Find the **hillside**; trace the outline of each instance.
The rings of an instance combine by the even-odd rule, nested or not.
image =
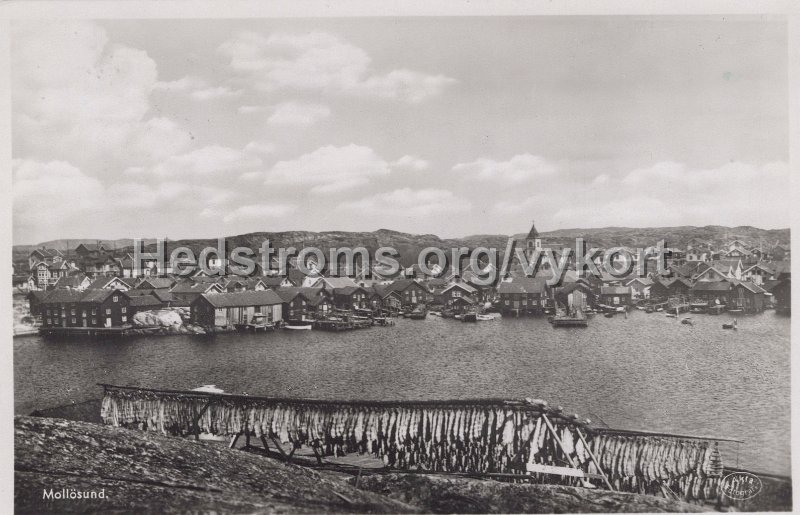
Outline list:
[[[354,486],[356,480],[332,473],[284,463],[252,453],[228,449],[226,445],[184,439],[87,423],[37,417],[16,417],[14,421],[15,478],[14,499],[16,513],[212,513],[468,513],[661,512],[693,512],[705,510],[700,506],[650,496],[562,486],[510,484],[462,478],[414,477],[401,474],[361,478],[359,489]],[[43,490],[58,492],[72,489],[83,492],[104,490],[105,499],[73,500],[43,500]]]
[[[335,231],[317,232],[305,231],[257,232],[225,237],[229,251],[236,247],[260,248],[264,240],[270,240],[272,248],[287,247],[315,247],[323,249],[364,246],[372,254],[380,247],[393,247],[400,253],[402,264],[406,266],[414,264],[420,251],[427,247],[446,249],[461,247],[475,248],[480,246],[496,248],[503,251],[509,236],[487,234],[445,239],[432,234],[419,235],[384,229],[372,232],[357,232]],[[543,245],[556,247],[567,246],[574,247],[576,237],[581,237],[590,245],[605,248],[615,246],[646,247],[657,244],[661,239],[665,240],[668,246],[684,248],[689,244],[708,243],[717,247],[736,237],[752,247],[763,245],[766,250],[779,242],[786,244],[790,243],[790,229],[766,230],[748,226],[733,227],[713,226],[696,227],[690,226],[678,227],[642,228],[612,227],[588,229],[563,229],[541,233]],[[168,241],[167,251],[180,246],[189,247],[197,253],[204,247],[216,247],[217,239],[184,239]],[[47,246],[62,249],[73,248],[82,242],[95,244],[98,240],[54,240],[36,246]],[[108,242],[112,248],[132,250],[133,239],[122,239]],[[14,246],[14,260],[24,259],[34,246]],[[147,251],[155,251],[155,239],[145,240]],[[520,233],[513,236],[524,238],[527,233]]]

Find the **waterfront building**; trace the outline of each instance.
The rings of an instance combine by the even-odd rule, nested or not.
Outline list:
[[[266,323],[275,323],[283,320],[282,311],[283,300],[274,290],[266,290],[262,291],[248,291],[232,293],[203,293],[190,303],[193,323],[206,327],[219,327],[230,328],[238,324],[246,324],[253,323],[255,315],[263,315]]]
[[[636,277],[623,285],[631,288],[632,296],[632,300],[649,299],[650,297],[650,290],[654,283],[653,280],[648,277]]]
[[[437,300],[441,304],[445,307],[460,312],[472,310],[478,300],[479,295],[479,291],[468,283],[461,281],[454,281],[442,290]]]
[[[617,306],[627,306],[631,304],[632,300],[632,288],[625,286],[604,286],[600,288],[599,302],[606,305]]]
[[[549,290],[545,278],[537,277],[515,277],[510,282],[502,281],[498,287],[497,292],[500,311],[504,313],[521,314],[540,314],[546,306],[546,300],[549,294]]]
[[[759,286],[763,286],[768,279],[774,275],[774,271],[769,267],[761,263],[756,263],[743,271],[742,276],[742,280],[750,281]]]
[[[173,298],[173,305],[178,306],[189,306],[199,297],[204,294],[223,293],[225,288],[216,282],[205,283],[207,282],[195,282],[191,280],[186,281],[177,283],[170,291]]]
[[[132,314],[129,312],[130,298],[124,291],[113,289],[96,289],[83,292],[72,290],[55,290],[42,301],[39,308],[43,328],[60,327],[81,327],[104,328],[121,327],[128,324]]]
[[[391,290],[398,293],[404,306],[412,306],[421,303],[433,303],[433,294],[423,283],[416,279],[399,279],[392,282],[389,286]]]
[[[274,291],[281,297],[283,306],[283,315],[285,320],[299,320],[309,316],[316,311],[319,306],[319,300],[323,297],[327,298],[329,294],[323,288],[293,287],[282,288]]]

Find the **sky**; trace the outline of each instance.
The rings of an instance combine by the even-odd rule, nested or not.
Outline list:
[[[381,228],[449,237],[526,232],[534,218],[540,231],[579,227],[709,225],[788,228],[790,199],[787,28],[783,18],[702,16],[549,16],[207,20],[13,21],[11,43],[14,244],[29,244],[59,238],[207,238],[258,231],[309,230],[371,231]]]

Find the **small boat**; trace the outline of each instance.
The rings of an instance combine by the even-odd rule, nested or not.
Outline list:
[[[654,308],[651,306],[647,306],[645,310],[646,313],[652,313],[654,312]]]
[[[664,316],[672,318],[676,318],[677,315],[670,313],[668,313]]]
[[[683,318],[681,321],[682,324],[691,325],[693,325],[693,322],[691,318]]]
[[[728,329],[737,330],[737,321],[734,319],[732,323],[728,324],[722,324],[722,328],[724,329]]]
[[[421,320],[426,318],[427,316],[427,312],[426,310],[418,309],[420,310],[416,309],[407,315],[407,318],[414,320]]]
[[[743,309],[739,308],[736,308],[732,309],[728,309],[727,311],[730,313],[739,313],[743,312]]]
[[[289,322],[282,328],[289,330],[312,330],[312,322],[302,323],[296,323]]]
[[[661,312],[663,311],[663,307],[660,306],[655,309],[656,312]]]
[[[442,313],[437,311],[431,311],[428,313],[432,316],[442,317]]]
[[[461,318],[462,322],[476,322],[478,321],[476,313],[464,313]]]
[[[491,321],[495,319],[495,317],[491,315],[481,314],[477,314],[476,317],[477,321]]]
[[[614,313],[613,312],[609,312],[604,314],[604,316],[607,318],[612,318],[614,317]]]

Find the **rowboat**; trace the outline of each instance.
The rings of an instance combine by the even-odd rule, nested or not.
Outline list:
[[[307,324],[309,325],[300,325],[288,324],[284,326],[284,329],[291,330],[311,330],[312,328],[311,322]]]
[[[494,320],[495,317],[490,315],[482,314],[477,314],[476,317],[477,321],[490,321]]]

